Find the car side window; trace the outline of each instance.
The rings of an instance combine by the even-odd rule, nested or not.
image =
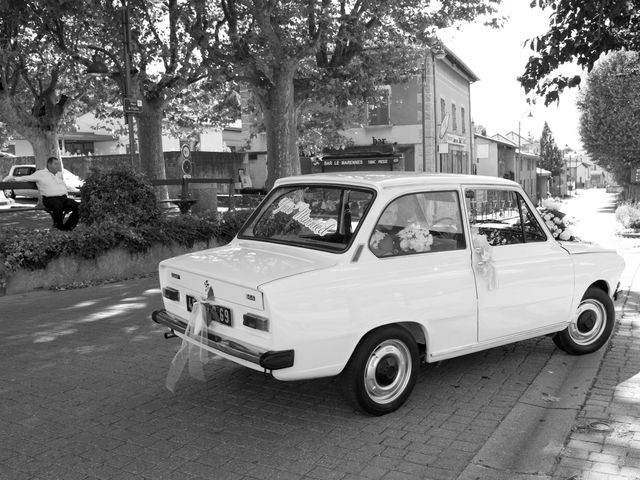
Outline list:
[[[30,175],[35,172],[36,169],[32,167],[18,167],[20,168],[15,168],[13,175],[16,176],[25,176]]]
[[[467,247],[462,226],[459,200],[457,192],[451,191],[418,193],[402,196],[390,202],[382,213],[370,238],[369,245],[372,252],[379,257],[398,256],[419,253],[463,249]]]
[[[523,198],[518,192],[505,189],[497,189],[474,188],[465,190],[465,196],[472,233],[485,237],[488,243],[493,246],[511,245],[520,243],[545,241],[546,237],[538,222],[529,209]]]

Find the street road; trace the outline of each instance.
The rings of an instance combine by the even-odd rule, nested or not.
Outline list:
[[[162,304],[155,277],[82,289],[56,292],[43,291],[0,298],[0,479],[213,479],[217,480],[272,479],[456,479],[509,412],[555,351],[554,343],[545,337],[421,367],[417,385],[406,406],[382,418],[365,417],[355,412],[343,402],[335,379],[283,383],[219,359],[205,366],[206,383],[183,376],[173,395],[163,384],[179,341],[163,339],[165,329],[153,323],[148,314]],[[563,208],[592,217],[594,213],[575,203],[589,199],[598,211],[610,198],[601,190],[592,190],[564,203]],[[606,208],[597,214],[606,222],[614,213]]]

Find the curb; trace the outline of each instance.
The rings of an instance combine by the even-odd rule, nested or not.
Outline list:
[[[557,467],[562,451],[599,371],[605,356],[618,330],[617,326],[608,342],[596,352],[588,355],[578,356],[569,355],[558,349],[555,350],[547,363],[496,430],[456,480],[550,480]],[[617,320],[632,313],[627,305],[634,280],[640,279],[640,257],[635,258],[623,254],[628,268],[621,279],[623,296],[615,303]]]
[[[607,344],[592,354],[579,356],[568,355],[557,348],[547,363],[496,430],[458,478],[460,480],[550,480],[558,456],[591,387],[607,348]]]

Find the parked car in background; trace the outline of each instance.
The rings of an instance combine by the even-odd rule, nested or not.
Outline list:
[[[0,190],[0,207],[7,207],[15,203],[15,202],[16,201],[11,198],[7,198],[2,190]]]
[[[164,307],[151,317],[187,342],[236,363],[269,374],[280,380],[296,380],[338,375],[346,398],[358,409],[377,416],[396,410],[407,400],[415,384],[420,362],[434,362],[548,334],[558,347],[573,355],[593,352],[607,343],[615,323],[614,299],[625,263],[617,253],[595,245],[556,240],[544,219],[518,183],[500,178],[465,175],[360,172],[310,175],[280,179],[228,245],[163,260],[158,267]]]
[[[36,166],[32,164],[25,164],[21,165],[13,165],[10,169],[9,174],[3,178],[3,181],[13,181],[20,177],[30,175],[36,171]],[[75,196],[79,195],[79,188],[83,185],[84,181],[71,172],[63,168],[63,176],[69,195]],[[38,198],[38,189],[14,189],[12,190],[5,190],[5,195],[10,198],[23,197],[34,198]]]

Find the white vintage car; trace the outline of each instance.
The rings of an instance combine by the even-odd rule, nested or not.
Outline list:
[[[460,175],[364,172],[308,175],[280,179],[233,240],[225,246],[180,256],[160,262],[159,271],[165,309],[153,312],[153,319],[184,339],[229,360],[286,381],[340,375],[346,398],[358,409],[377,416],[400,408],[412,391],[421,361],[434,362],[542,335],[551,335],[556,345],[570,354],[587,354],[605,345],[615,324],[614,300],[624,263],[617,252],[582,243],[558,241],[518,183],[498,178]],[[205,313],[203,336],[184,335],[195,301]]]

